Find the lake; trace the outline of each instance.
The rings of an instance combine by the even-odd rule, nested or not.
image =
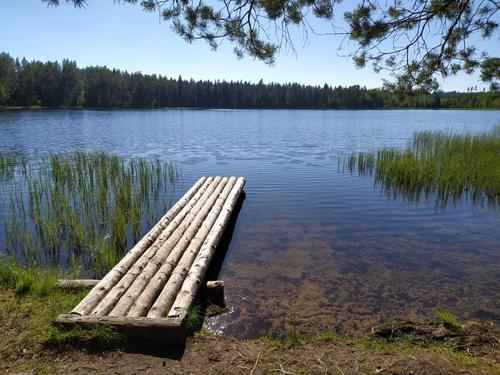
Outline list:
[[[181,168],[182,184],[176,192],[178,198],[201,175],[233,175],[246,177],[245,198],[220,262],[214,265],[212,273],[225,281],[228,312],[209,319],[209,328],[215,332],[246,338],[268,333],[282,333],[292,326],[307,334],[326,328],[349,334],[363,333],[373,325],[392,319],[420,319],[430,317],[435,309],[442,308],[464,318],[500,321],[500,212],[491,208],[473,206],[465,200],[444,208],[435,207],[433,200],[414,202],[389,197],[375,185],[372,177],[353,175],[339,167],[338,156],[355,151],[372,151],[384,146],[404,147],[413,133],[422,130],[444,130],[458,132],[483,132],[500,122],[500,111],[441,111],[407,110],[367,111],[247,110],[104,110],[0,111],[0,151],[27,152],[34,157],[48,152],[87,151],[103,150],[125,158],[140,157],[172,160]],[[0,223],[0,240],[5,225]]]

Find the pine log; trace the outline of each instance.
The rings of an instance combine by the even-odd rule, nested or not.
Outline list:
[[[172,305],[193,262],[217,219],[222,211],[224,205],[236,182],[236,177],[231,177],[228,183],[212,208],[203,225],[198,232],[174,269],[168,262],[162,266],[152,281],[148,286],[148,294],[143,294],[133,310],[130,312],[129,316],[143,316],[147,313],[147,317],[158,318],[163,316],[168,312],[167,308]]]
[[[154,295],[158,295],[164,283],[152,288],[148,287],[151,285],[155,286],[155,283],[151,284],[151,281],[157,273],[160,268],[167,269],[167,276],[177,264],[185,252],[186,248],[190,247],[200,228],[204,226],[206,218],[220,195],[222,190],[227,186],[228,178],[223,178],[211,195],[204,203],[189,226],[182,235],[182,237],[172,249],[170,252],[159,253],[147,265],[138,277],[134,281],[126,293],[118,302],[109,315],[114,316],[125,316],[131,307],[142,295],[145,288],[149,288],[144,299],[146,301],[151,300]],[[144,316],[142,315],[132,315],[135,316]]]
[[[178,319],[154,319],[146,318],[112,317],[106,316],[102,317],[98,316],[80,316],[72,314],[60,314],[56,320],[56,323],[69,327],[77,326],[88,327],[93,327],[97,324],[114,327],[120,332],[131,338],[139,338],[143,340],[149,340],[160,341],[170,343],[177,343],[185,339],[185,330],[182,320]]]
[[[120,279],[125,272],[138,260],[157,238],[173,219],[177,215],[196,193],[206,180],[206,177],[201,177],[167,213],[162,218],[118,263],[88,294],[72,311],[73,314],[84,315],[88,314],[102,298]]]
[[[93,287],[98,284],[100,280],[96,279],[58,279],[56,283],[57,287],[66,289],[69,288],[88,288]]]
[[[159,247],[157,251],[151,247],[129,270],[120,280],[97,305],[92,311],[91,315],[103,316],[108,314],[114,307],[119,300],[132,284],[136,278],[144,272],[148,264],[152,261],[156,261],[161,258],[162,254],[168,253],[179,240],[181,235],[190,224],[200,207],[211,195],[214,189],[219,183],[221,178],[217,177],[211,181],[208,179],[209,184],[196,201],[193,199],[185,206],[186,210],[182,210],[180,214],[168,225],[165,231],[169,233],[168,239]]]
[[[183,320],[186,315],[193,302],[200,285],[204,278],[212,257],[222,236],[231,214],[238,201],[238,198],[243,188],[245,181],[243,177],[239,177],[231,192],[229,197],[224,205],[223,210],[213,227],[204,243],[193,264],[172,307],[168,313],[168,317],[177,317]]]
[[[98,284],[101,281],[98,279],[57,279],[56,286],[60,288],[83,288],[92,287]],[[212,294],[217,295],[221,292],[219,289],[224,287],[224,280],[216,280],[214,281],[207,281],[205,286],[207,295],[209,298]]]
[[[212,303],[216,304],[220,306],[225,306],[224,289],[224,280],[217,280],[215,281],[207,281],[205,291],[205,295],[208,300]]]
[[[223,205],[231,191],[236,181],[236,177],[231,177],[228,181],[223,190],[210,208],[210,210],[203,223],[192,239],[180,260],[168,261],[161,266],[132,307],[127,316],[144,316],[149,313],[150,314],[160,316],[158,311],[162,311],[173,302],[191,265],[222,209]]]

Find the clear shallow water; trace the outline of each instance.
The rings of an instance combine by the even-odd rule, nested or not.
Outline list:
[[[500,122],[500,113],[493,111],[343,111],[171,110],[69,111],[24,111],[0,112],[0,150],[5,151],[24,151],[34,155],[75,150],[103,150],[125,157],[159,157],[177,162],[185,178],[179,196],[201,175],[243,175],[247,178],[246,195],[218,276],[226,281],[226,296],[229,312],[210,321],[210,328],[216,332],[245,337],[271,332],[282,333],[292,324],[305,333],[327,328],[350,333],[363,332],[374,324],[394,318],[416,319],[430,316],[437,307],[447,309],[461,317],[500,320],[500,213],[486,208],[473,208],[465,201],[444,210],[436,209],[432,202],[406,202],[387,198],[373,183],[372,177],[353,176],[338,169],[336,156],[354,151],[369,151],[385,146],[404,146],[414,131],[422,130],[485,131]]]

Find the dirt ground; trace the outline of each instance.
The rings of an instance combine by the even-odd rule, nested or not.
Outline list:
[[[467,328],[468,334],[461,335],[441,325],[401,323],[376,328],[372,334],[364,338],[353,339],[339,338],[332,336],[318,337],[309,341],[298,341],[289,347],[271,339],[244,341],[206,334],[188,338],[184,347],[170,348],[157,344],[129,348],[124,351],[115,351],[92,353],[85,349],[73,349],[62,351],[46,349],[27,355],[21,354],[16,358],[11,358],[0,367],[7,373],[25,372],[30,373],[85,374],[319,374],[500,374],[500,353],[498,349],[498,328],[487,329]]]
[[[55,291],[45,297],[30,296],[16,297],[12,291],[0,288],[0,374],[26,373],[31,374],[272,374],[343,374],[500,374],[500,327],[492,323],[459,322],[450,324],[434,321],[412,322],[408,321],[394,322],[374,327],[368,332],[354,336],[343,336],[329,330],[303,337],[294,329],[280,338],[265,336],[257,339],[247,340],[213,335],[202,329],[189,336],[184,344],[172,347],[159,343],[147,343],[128,340],[118,346],[108,347],[101,333],[99,346],[88,345],[88,341],[79,341],[82,333],[75,335],[70,343],[62,339],[52,322],[59,313],[66,311],[81,298],[81,294]],[[49,344],[58,336],[57,345]]]

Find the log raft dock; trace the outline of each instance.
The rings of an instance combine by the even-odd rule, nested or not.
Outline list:
[[[201,286],[210,262],[242,192],[245,182],[244,177],[201,177],[185,194],[137,244],[100,280],[94,282],[95,286],[91,290],[69,314],[59,315],[55,322],[66,326],[77,325],[86,326],[98,324],[114,326],[125,335],[165,341],[184,338],[184,324],[186,316]]]

